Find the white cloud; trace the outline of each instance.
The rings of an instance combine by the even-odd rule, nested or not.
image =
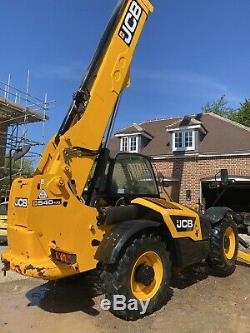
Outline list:
[[[214,78],[204,75],[198,73],[188,72],[181,72],[168,70],[159,71],[135,71],[135,78],[139,80],[150,80],[156,81],[153,85],[158,93],[166,94],[166,93],[174,95],[182,96],[197,97],[202,97],[207,100],[214,99],[222,95],[226,95],[227,100],[232,103],[237,104],[245,98],[234,92],[225,84]]]
[[[41,78],[52,79],[50,78],[68,81],[72,81],[79,80],[82,76],[84,72],[84,68],[83,63],[77,62],[73,62],[75,63],[67,64],[49,64],[43,65],[36,71],[35,75]]]

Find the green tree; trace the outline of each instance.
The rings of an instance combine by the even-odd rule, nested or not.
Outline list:
[[[250,127],[250,99],[246,99],[243,103],[240,104],[240,106],[236,112],[232,115],[231,120],[235,121],[243,125]]]
[[[202,112],[205,113],[212,112],[226,118],[239,123],[246,126],[250,127],[250,99],[246,99],[243,103],[241,103],[239,107],[235,109],[229,106],[229,105],[225,97],[225,95],[224,95],[214,101],[206,103],[202,108]]]
[[[14,178],[17,176],[29,176],[33,174],[34,170],[33,163],[34,163],[33,159],[27,158],[23,158],[22,160],[12,161],[12,178]],[[5,161],[5,165],[2,172],[3,178],[0,179],[0,196],[6,196],[7,191],[9,190],[10,184],[10,167],[9,169],[10,163],[9,158],[10,157],[6,156]]]
[[[233,115],[235,112],[235,110],[228,105],[228,101],[226,99],[225,95],[223,95],[214,101],[206,103],[202,108],[202,112],[205,113],[213,112],[214,113],[223,117],[230,119]]]

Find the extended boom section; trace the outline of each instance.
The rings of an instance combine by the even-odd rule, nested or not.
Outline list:
[[[75,99],[56,137],[52,139],[38,167],[38,173],[54,174],[58,175],[66,160],[70,160],[70,166],[71,172],[74,176],[76,192],[80,197],[88,177],[94,159],[100,148],[104,134],[118,98],[123,89],[129,85],[130,79],[130,67],[133,56],[146,20],[153,8],[148,0],[141,0],[139,1],[120,1],[115,11],[105,32],[80,88],[76,94]]]

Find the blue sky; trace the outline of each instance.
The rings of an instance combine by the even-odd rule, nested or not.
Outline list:
[[[202,105],[224,94],[231,105],[236,106],[246,98],[250,98],[250,53],[249,40],[250,22],[249,18],[250,8],[250,0],[188,0],[154,0],[155,11],[147,23],[133,62],[131,74],[132,86],[124,94],[117,121],[116,128],[124,127],[133,122],[199,112]],[[47,92],[50,99],[56,99],[56,107],[49,112],[50,119],[46,126],[46,141],[57,130],[70,103],[72,94],[78,86],[84,72],[89,63],[103,30],[117,1],[113,0],[11,0],[2,0],[0,10],[0,36],[1,40],[0,61],[0,81],[6,81],[9,71],[12,75],[12,84],[24,89],[27,70],[31,71],[31,93],[41,97]],[[36,140],[41,134],[39,126],[31,126],[29,135]]]

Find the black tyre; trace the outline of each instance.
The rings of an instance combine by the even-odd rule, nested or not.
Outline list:
[[[102,278],[106,297],[112,304],[110,311],[116,316],[126,320],[135,320],[152,313],[162,307],[167,301],[169,297],[169,288],[171,269],[171,265],[168,253],[166,249],[166,244],[162,242],[160,237],[155,235],[141,235],[140,238],[134,239],[132,243],[128,245],[121,256],[119,262],[115,265],[106,267],[102,274]],[[114,304],[113,300],[115,295],[122,295],[126,297],[126,301],[133,300],[137,300],[137,309],[114,309]],[[145,314],[139,301],[149,302]]]
[[[216,275],[221,276],[226,276],[230,275],[235,271],[238,252],[238,231],[236,223],[230,218],[224,218],[220,224],[212,228],[211,242],[210,249],[210,253],[207,261],[209,265],[213,270]]]

